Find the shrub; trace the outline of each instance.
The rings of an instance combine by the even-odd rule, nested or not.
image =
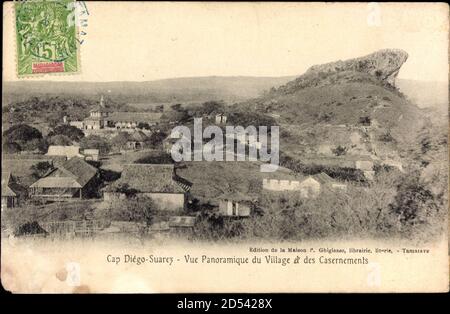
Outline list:
[[[324,113],[320,113],[318,117],[318,121],[321,122],[327,122],[331,121],[332,117],[333,119],[334,113],[332,112],[328,113],[322,112]]]
[[[42,152],[46,152],[48,147],[47,142],[43,138],[41,132],[35,128],[25,124],[18,124],[11,127],[3,133],[3,137],[2,139],[3,143],[8,143],[5,148],[10,151],[14,152],[18,152],[18,149],[25,151],[31,151],[38,150]]]
[[[139,122],[137,126],[137,128],[141,129],[150,130],[151,130],[151,126],[147,123],[143,122]]]
[[[367,126],[371,124],[371,120],[369,116],[364,116],[359,118],[359,123],[363,125]]]
[[[36,150],[42,153],[43,153],[47,152],[48,148],[48,142],[44,139],[40,138],[36,138],[29,141],[24,142],[21,144],[22,150],[27,151],[36,151]]]
[[[31,166],[32,174],[34,178],[38,179],[44,176],[49,170],[53,169],[53,167],[49,162],[45,161],[43,162],[38,162],[38,163]]]
[[[147,197],[141,196],[135,196],[122,200],[117,200],[108,204],[110,205],[105,209],[95,209],[94,215],[99,219],[103,219],[115,221],[144,222],[149,226],[152,222],[155,214],[158,209],[156,205],[153,200]]]
[[[194,238],[204,240],[219,240],[237,238],[245,238],[245,229],[243,224],[241,220],[228,217],[223,217],[213,212],[209,211],[202,211],[198,217],[194,226],[193,234]]]
[[[42,139],[42,135],[40,131],[35,128],[30,126],[26,124],[16,124],[18,125],[14,125],[5,131],[3,132],[3,136],[6,140],[8,142],[17,142],[19,143],[33,140],[34,139]]]
[[[162,145],[163,140],[167,137],[167,134],[164,132],[155,132],[150,135],[148,142],[151,146],[155,148]]]
[[[388,131],[386,132],[381,135],[380,134],[379,140],[383,142],[395,142],[395,140],[391,134],[390,131]]]
[[[173,164],[174,162],[171,155],[165,152],[154,152],[156,153],[151,153],[135,161],[135,163],[142,164]]]
[[[72,145],[72,140],[68,137],[66,135],[58,134],[59,135],[55,135],[48,138],[48,143],[52,145],[57,145],[68,146]]]
[[[348,149],[349,148],[344,147],[340,145],[335,148],[330,150],[332,151],[334,155],[338,156],[342,156],[346,154]]]

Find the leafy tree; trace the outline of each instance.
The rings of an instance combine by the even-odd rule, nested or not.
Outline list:
[[[54,145],[69,146],[73,143],[71,139],[65,135],[59,134],[57,135],[56,135],[49,137],[47,141],[48,141],[49,144]]]
[[[200,111],[201,114],[204,114],[209,115],[215,113],[223,113],[224,111],[224,104],[223,102],[213,101],[207,101],[202,104]]]
[[[147,123],[143,122],[139,122],[137,126],[137,128],[141,129],[150,130],[151,128],[151,126]]]
[[[44,140],[40,131],[35,128],[25,124],[19,124],[11,127],[3,133],[3,142],[9,143],[4,147],[8,150],[17,152],[17,148],[24,151],[31,151],[38,150],[42,152],[46,152],[48,147],[48,143]]]
[[[62,135],[66,136],[72,140],[78,142],[84,137],[84,133],[79,129],[73,126],[69,125],[59,125],[54,128],[49,134],[49,136]]]
[[[346,154],[348,149],[347,148],[340,145],[336,147],[337,148],[332,149],[333,154],[335,154],[337,156],[342,156]]]
[[[38,162],[38,163],[31,166],[32,175],[37,179],[43,177],[49,170],[53,169],[53,167],[49,162],[45,161],[43,162]]]
[[[375,70],[375,74],[377,78],[381,78],[382,74],[382,71],[381,70],[377,70],[376,72]]]
[[[128,184],[124,183],[124,184],[119,185],[116,190],[116,192],[122,193],[126,195],[128,197],[134,197],[139,191],[133,188],[130,188]]]
[[[35,128],[30,126],[26,124],[16,124],[18,125],[14,125],[5,131],[3,133],[3,137],[7,142],[11,143],[16,142],[20,144],[20,143],[33,140],[34,139],[42,139],[42,135],[40,131]]]
[[[109,220],[118,221],[140,222],[144,222],[148,225],[151,225],[156,212],[158,209],[156,205],[153,200],[147,197],[143,196],[132,196],[123,200],[119,200],[111,203],[109,208],[97,211],[96,215]]]
[[[151,134],[148,141],[151,146],[156,147],[160,146],[165,138],[167,137],[167,134],[164,132],[155,132]]]
[[[2,151],[7,154],[14,154],[19,152],[22,150],[20,145],[15,142],[4,142],[2,146]]]
[[[397,187],[398,191],[394,201],[391,205],[391,209],[397,214],[399,215],[402,222],[410,224],[419,223],[428,216],[432,215],[439,210],[439,205],[438,207],[432,193],[428,190],[426,186],[421,183],[418,175],[408,175],[402,180]]]
[[[371,120],[369,116],[362,116],[364,117],[360,117],[359,122],[361,124],[367,126],[371,124]]]
[[[25,142],[21,144],[22,150],[27,151],[36,151],[36,150],[42,153],[46,153],[48,150],[48,143],[45,139],[41,138],[42,139],[33,139],[29,141]]]

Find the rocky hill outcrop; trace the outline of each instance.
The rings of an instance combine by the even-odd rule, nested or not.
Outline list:
[[[417,141],[417,133],[423,124],[422,114],[419,108],[410,102],[394,85],[396,77],[408,56],[406,52],[396,49],[380,50],[366,56],[347,60],[312,66],[302,75],[280,87],[273,89],[261,97],[236,106],[236,110],[242,110],[246,112],[258,112],[273,117],[281,131],[280,150],[292,156],[315,156],[357,158],[361,156],[370,156],[375,159],[398,161],[408,156],[408,151]],[[345,150],[342,154],[339,150]]]
[[[355,71],[369,74],[383,81],[385,81],[392,85],[395,85],[395,80],[402,65],[406,62],[408,55],[405,51],[398,49],[383,49],[362,57],[341,61],[341,60],[324,64],[312,66],[306,73],[316,72],[317,73],[324,72],[326,73],[344,71]]]

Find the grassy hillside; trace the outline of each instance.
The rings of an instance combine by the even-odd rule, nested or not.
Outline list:
[[[423,127],[424,120],[420,109],[409,101],[404,95],[389,83],[367,73],[346,70],[327,73],[310,71],[296,79],[278,88],[274,88],[266,95],[254,100],[245,102],[242,107],[248,112],[261,112],[269,116],[275,117],[276,123],[281,126],[281,150],[296,154],[319,154],[330,155],[332,149],[340,145],[346,148],[349,155],[376,155],[380,157],[399,158],[399,155],[404,155],[415,141],[419,130]],[[236,110],[245,110],[240,109],[236,105]]]

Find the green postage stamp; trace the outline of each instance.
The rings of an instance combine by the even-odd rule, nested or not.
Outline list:
[[[77,26],[75,20],[75,10],[76,6],[74,0],[30,0],[26,1],[16,1],[14,5],[15,13],[17,52],[17,73],[19,77],[26,76],[41,75],[45,73],[76,73],[80,71],[79,52],[79,42],[77,38]]]

